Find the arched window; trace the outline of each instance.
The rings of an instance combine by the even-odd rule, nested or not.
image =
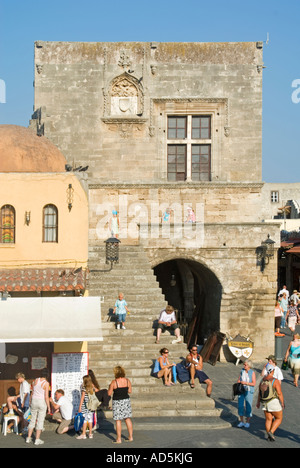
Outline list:
[[[15,243],[15,210],[13,206],[9,205],[5,205],[1,207],[0,234],[0,239],[1,243]]]
[[[47,204],[43,209],[43,242],[58,242],[58,211],[56,206],[51,204]]]

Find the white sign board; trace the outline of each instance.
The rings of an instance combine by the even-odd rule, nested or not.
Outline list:
[[[54,395],[57,389],[63,389],[66,397],[73,403],[73,417],[78,411],[81,395],[81,388],[83,381],[83,376],[88,375],[89,357],[88,351],[83,353],[54,353],[52,356],[52,367],[51,390],[52,397],[55,401]]]

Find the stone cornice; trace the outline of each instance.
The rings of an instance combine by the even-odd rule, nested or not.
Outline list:
[[[264,186],[264,182],[225,182],[221,181],[205,182],[188,182],[176,182],[176,183],[164,181],[160,182],[147,183],[141,182],[131,183],[115,182],[105,182],[89,181],[89,189],[100,189],[104,188],[121,189],[140,189],[145,188],[154,189],[152,188],[161,189],[205,189],[228,188],[239,188],[260,189]]]

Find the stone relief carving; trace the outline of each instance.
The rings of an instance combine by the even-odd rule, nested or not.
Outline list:
[[[126,72],[112,80],[108,88],[104,94],[106,119],[108,116],[115,117],[123,116],[126,117],[136,117],[137,118],[141,116],[143,112],[144,102],[144,95],[142,86],[139,80]]]
[[[131,65],[131,62],[129,57],[126,53],[125,51],[121,51],[120,56],[118,63],[118,65],[124,69],[128,69]]]
[[[127,78],[123,77],[118,81],[116,82],[112,88],[111,92],[111,96],[118,97],[128,97],[137,96],[138,92],[136,86],[131,83]]]
[[[113,118],[111,119],[103,119],[104,123],[108,124],[109,130],[113,132],[119,132],[119,136],[123,139],[126,139],[134,137],[139,138],[137,137],[143,136],[145,119],[138,122],[130,118],[125,120],[123,119]]]

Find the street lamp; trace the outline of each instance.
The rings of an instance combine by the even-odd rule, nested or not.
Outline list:
[[[106,264],[110,264],[110,268],[106,270],[94,269],[89,271],[92,272],[108,272],[112,270],[113,266],[114,263],[118,263],[119,261],[119,248],[120,240],[114,237],[112,237],[104,241],[106,245]]]
[[[260,246],[256,248],[257,262],[259,266],[260,264],[261,270],[261,272],[263,272],[265,268],[265,266],[269,264],[269,260],[274,257],[274,250],[275,252],[274,246],[275,242],[271,239],[269,233],[268,236],[266,240],[262,242]]]

